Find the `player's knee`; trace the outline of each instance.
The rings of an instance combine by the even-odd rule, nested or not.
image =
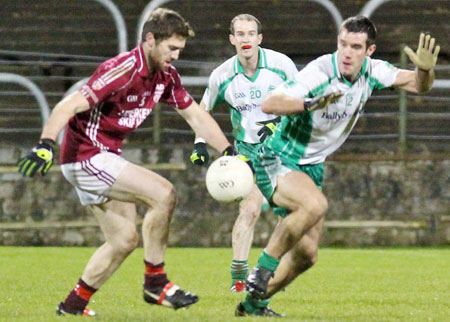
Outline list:
[[[315,265],[318,259],[318,252],[317,247],[309,247],[303,252],[302,256],[304,264],[307,269]]]
[[[298,271],[303,272],[315,265],[318,259],[318,249],[317,245],[311,244],[306,244],[308,245],[303,244],[301,249],[295,252],[296,262],[296,266]]]
[[[240,216],[242,216],[244,221],[249,225],[255,225],[256,222],[259,217],[261,209],[261,207],[258,203],[254,202],[244,202],[246,203],[241,203],[239,210]]]
[[[310,200],[307,207],[308,214],[309,213],[315,217],[319,220],[323,218],[328,208],[328,202],[326,198],[322,195],[315,198],[310,199]]]
[[[296,270],[297,274],[303,273],[304,272],[314,266],[317,261],[318,258],[317,255],[308,255],[304,254],[299,260],[299,262],[297,266],[296,265]]]
[[[135,250],[138,245],[139,240],[139,236],[137,232],[136,232],[132,235],[130,235],[130,237],[127,241],[126,247],[126,251],[130,253]]]
[[[173,208],[175,207],[177,200],[177,198],[175,190],[173,186],[171,186],[167,193],[166,198],[166,205],[167,203],[168,207]]]
[[[177,201],[176,193],[174,188],[171,184],[167,186],[166,186],[162,192],[161,191],[161,196],[162,196],[159,202],[159,206],[170,212],[174,209]]]
[[[318,259],[318,252],[317,252],[314,254],[310,257],[309,256],[309,261],[310,267],[314,266],[317,263]]]
[[[139,236],[137,232],[136,227],[133,225],[129,225],[128,227],[124,227],[121,233],[121,235],[120,239],[117,239],[115,243],[114,242],[115,246],[114,248],[117,253],[124,254],[128,254],[132,252],[138,246]]]

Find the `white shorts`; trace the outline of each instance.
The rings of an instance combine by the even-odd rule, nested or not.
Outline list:
[[[114,153],[108,152],[104,152],[96,155],[89,159],[84,161],[66,164],[61,165],[61,170],[64,176],[75,188],[82,205],[96,204],[100,204],[108,201],[108,195],[111,187],[123,169],[129,162]]]

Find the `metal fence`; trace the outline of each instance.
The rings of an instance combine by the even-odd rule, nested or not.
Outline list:
[[[433,90],[426,95],[421,96],[407,94],[401,90],[391,93],[381,92],[374,95],[369,101],[367,110],[361,117],[360,123],[368,124],[353,133],[349,138],[356,145],[360,146],[370,143],[374,148],[363,152],[378,152],[377,142],[382,145],[388,141],[391,146],[388,150],[392,152],[406,152],[419,140],[421,145],[432,146],[431,151],[450,152],[450,135],[448,126],[450,117],[450,80],[441,79],[435,81]],[[48,107],[47,98],[52,106],[69,92],[76,90],[86,82],[87,78],[79,75],[84,72],[87,77],[101,61],[108,57],[63,55],[1,51],[0,54],[13,54],[22,58],[17,61],[0,60],[0,67],[17,66],[34,68],[39,71],[25,77],[8,73],[0,73],[0,117],[13,114],[15,120],[33,118],[40,114],[42,119],[32,125],[22,125],[18,121],[15,128],[10,122],[0,124],[0,133],[32,133],[37,137],[42,125],[48,115]],[[152,117],[139,128],[135,137],[137,142],[151,135],[153,143],[160,144],[163,138],[173,136],[176,142],[191,142],[193,132],[182,122],[173,122],[177,117],[176,111],[158,106],[153,113]],[[184,76],[181,81],[193,94],[196,101],[200,100],[208,78],[204,76]],[[207,70],[211,70],[221,63],[185,61],[181,60],[176,64],[181,71],[185,68]],[[231,133],[228,111],[224,106],[214,114],[219,123],[230,137]],[[428,131],[415,133],[409,125],[413,122],[425,124]],[[28,85],[21,84],[25,89],[6,86],[5,82],[18,83],[17,78],[27,81]],[[55,69],[60,68],[59,74],[46,75],[41,71],[50,67]],[[450,65],[440,65],[436,67],[437,72],[450,73]],[[20,98],[24,103],[9,106],[9,100]],[[400,67],[409,68],[402,53]],[[79,70],[71,75],[65,75],[67,70]],[[389,123],[394,125],[382,130],[378,130]],[[65,81],[66,86],[55,85]],[[417,105],[427,106],[427,108],[416,108]],[[30,101],[31,96],[37,97],[35,101]],[[414,102],[420,97],[420,103]],[[52,90],[60,87],[59,91]]]
[[[78,88],[93,71],[97,65],[108,57],[25,52],[6,50],[0,50],[0,72],[7,73],[0,82],[0,144],[17,140],[34,142],[37,138],[47,114],[44,99],[51,108],[67,93]],[[343,151],[376,153],[380,151],[389,152],[450,152],[449,116],[450,112],[450,66],[443,64],[436,67],[438,77],[431,92],[421,96],[411,95],[401,91],[376,93],[369,101],[361,118],[344,146]],[[145,121],[137,131],[130,137],[129,142],[139,144],[150,139],[157,144],[168,142],[172,143],[192,142],[193,134],[184,121],[178,121],[177,112],[164,107],[158,106],[149,120]],[[295,0],[279,2],[266,0],[264,4],[260,2],[252,2],[253,8],[269,5],[289,8],[314,8],[322,15],[331,22],[331,28],[323,31],[328,36],[338,30],[342,20],[342,14],[350,3],[325,0]],[[207,82],[207,75],[221,62],[189,61],[181,60],[176,64],[181,73],[183,83],[193,95],[196,100],[200,100]],[[106,15],[112,17],[116,33],[117,51],[121,52],[128,49],[127,28],[123,14],[115,4],[109,0],[94,0],[106,10]],[[360,7],[354,6],[362,15],[373,16],[388,11],[394,3],[409,10],[409,4],[416,8],[418,2],[413,0],[398,2],[386,0],[370,0]],[[143,23],[153,9],[162,6],[181,6],[187,1],[152,0],[143,9],[137,5],[140,14],[135,31],[139,43]],[[227,135],[231,135],[229,113],[226,107],[219,107],[214,114]],[[226,1],[207,0],[203,4],[241,7],[242,0]],[[435,1],[430,5],[437,11],[444,12],[445,1]],[[5,78],[18,77],[26,78],[27,84],[15,82],[6,83]],[[398,66],[410,68],[401,50]],[[400,26],[405,23],[400,18],[391,26]],[[297,61],[299,69],[307,61]],[[446,24],[438,29],[445,32],[448,25]],[[298,7],[288,5],[293,3],[303,5]],[[384,39],[385,47],[391,39]],[[199,6],[200,1],[191,4]],[[67,1],[67,6],[75,3]],[[305,14],[302,9],[298,14]],[[31,91],[27,91],[31,87],[35,88]]]

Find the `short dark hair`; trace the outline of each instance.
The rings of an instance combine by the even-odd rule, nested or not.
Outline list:
[[[152,32],[156,41],[161,41],[170,37],[176,34],[182,37],[187,38],[195,36],[195,34],[192,28],[178,12],[165,8],[158,8],[152,12],[148,20],[144,24],[141,37],[143,42],[145,41],[147,33]]]
[[[367,35],[366,48],[375,43],[377,32],[376,28],[372,21],[366,17],[359,15],[347,18],[341,25],[339,33],[340,33],[344,27],[347,31],[352,32],[358,33],[359,32],[366,33]]]
[[[262,33],[262,26],[259,20],[254,16],[250,14],[239,14],[232,19],[230,25],[230,34],[234,35],[235,30],[234,29],[234,25],[237,20],[242,20],[253,21],[256,23],[257,27],[257,33],[260,34]]]

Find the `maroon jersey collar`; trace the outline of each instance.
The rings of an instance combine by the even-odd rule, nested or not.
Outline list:
[[[142,45],[139,45],[136,49],[136,53],[135,53],[137,60],[137,69],[140,76],[144,77],[148,77],[149,75],[149,71],[144,51]]]

